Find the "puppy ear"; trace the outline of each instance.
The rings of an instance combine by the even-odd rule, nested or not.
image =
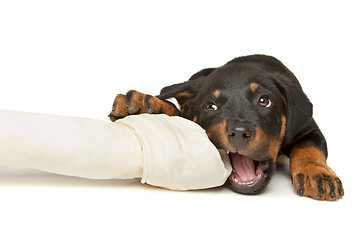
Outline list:
[[[286,111],[286,129],[284,141],[285,145],[290,143],[297,135],[303,132],[307,131],[307,128],[311,122],[313,113],[312,111],[313,107],[311,103],[308,98],[303,91],[297,79],[278,78],[274,81],[282,94],[284,99]]]
[[[186,101],[195,97],[199,87],[197,83],[192,81],[191,82],[187,81],[187,82],[176,84],[169,86],[166,87],[161,90],[160,95],[156,96],[160,99],[165,100],[170,98],[175,97],[179,104],[179,105],[183,105]]]
[[[191,76],[191,78],[186,82],[181,83],[172,85],[166,87],[161,90],[160,95],[157,96],[158,98],[164,100],[170,98],[175,97],[178,102],[181,106],[190,99],[194,98],[200,88],[202,83],[206,76],[207,76],[212,73],[215,68],[207,68],[209,69],[204,69],[198,72]]]

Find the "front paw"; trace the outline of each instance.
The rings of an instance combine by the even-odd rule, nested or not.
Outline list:
[[[121,94],[118,94],[115,99],[113,105],[112,110],[109,116],[112,121],[125,117],[129,115],[134,115],[144,113],[160,113],[160,104],[156,101],[155,97],[138,92],[134,90],[130,90],[125,95]]]
[[[313,165],[310,163],[308,164],[304,164],[303,168],[292,174],[293,186],[297,194],[301,196],[305,196],[320,200],[328,200],[326,201],[336,200],[340,198],[344,195],[344,192],[341,181],[333,171],[326,165]]]
[[[129,115],[133,115],[145,113],[156,114],[163,113],[171,116],[180,114],[175,105],[169,102],[161,100],[156,97],[146,94],[141,93],[134,90],[130,91],[125,94],[127,95],[119,94],[117,95],[114,101],[111,113],[109,115],[111,121],[115,121],[118,119],[123,118]]]

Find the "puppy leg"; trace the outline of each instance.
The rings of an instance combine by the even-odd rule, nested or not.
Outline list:
[[[298,195],[305,196],[320,200],[336,200],[340,198],[345,194],[340,180],[332,169],[327,166],[326,161],[326,145],[320,144],[326,142],[319,130],[317,130],[304,137],[293,146],[290,151],[290,169],[292,177],[294,189]]]
[[[113,121],[126,116],[144,113],[158,114],[162,113],[170,116],[174,116],[179,115],[179,111],[175,105],[170,102],[159,99],[153,96],[141,93],[134,90],[132,90],[128,92],[127,91],[126,95],[121,94],[117,95],[114,101],[112,110],[109,116],[112,122]]]

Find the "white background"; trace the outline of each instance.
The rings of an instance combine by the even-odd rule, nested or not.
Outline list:
[[[338,202],[321,202],[297,196],[293,191],[287,171],[280,169],[264,193],[256,196],[239,195],[226,188],[188,192],[174,192],[143,185],[136,181],[93,181],[30,171],[0,170],[0,239],[134,239],[151,237],[155,239],[206,238],[237,239],[273,237],[279,239],[328,238],[333,239],[344,236],[358,236],[359,188],[358,122],[354,116],[359,114],[359,23],[359,5],[354,1],[300,1],[296,4],[291,1],[114,1],[14,1],[0,1],[0,109],[40,112],[62,115],[91,117],[106,120],[115,95],[133,89],[157,95],[162,87],[187,80],[194,73],[202,68],[219,66],[238,56],[258,53],[272,55],[278,58],[295,73],[314,106],[314,116],[328,141],[329,155],[328,163],[342,179],[346,195]]]

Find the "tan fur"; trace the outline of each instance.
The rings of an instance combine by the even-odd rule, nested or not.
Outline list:
[[[258,84],[254,83],[251,83],[250,86],[250,90],[253,92],[255,92],[258,87]]]
[[[221,93],[221,91],[217,89],[218,90],[215,90],[213,94],[215,97],[215,98],[219,98],[219,97]]]

